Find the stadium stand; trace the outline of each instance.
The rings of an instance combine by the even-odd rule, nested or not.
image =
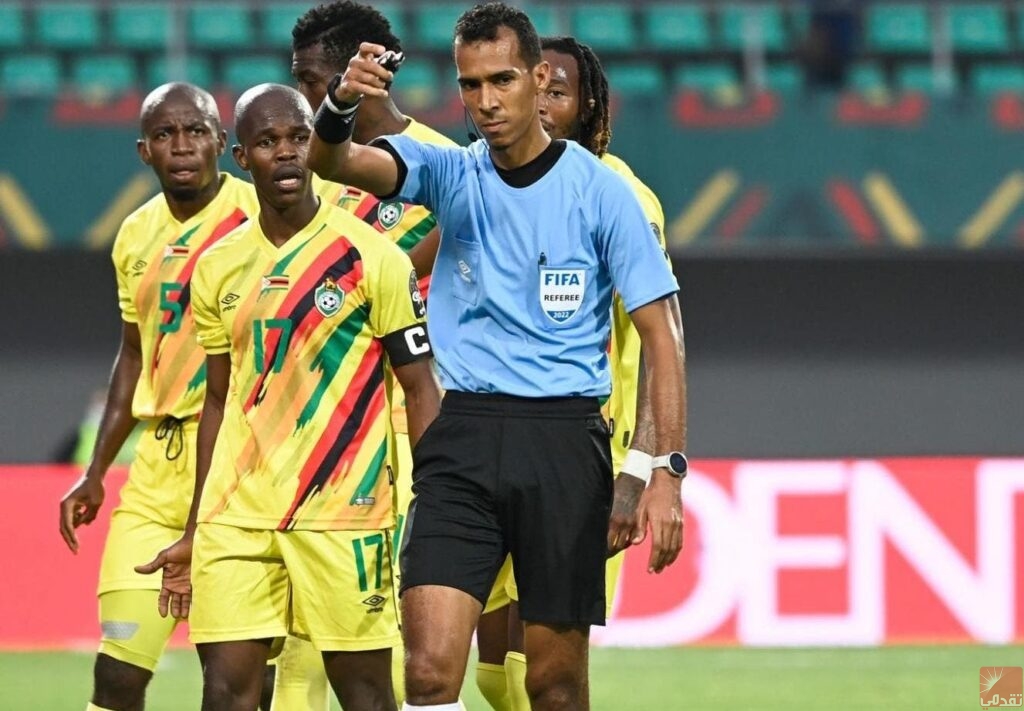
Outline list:
[[[182,3],[165,0],[46,0],[0,0],[0,92],[9,95],[47,95],[73,84],[92,97],[145,90],[163,79],[184,78],[204,83],[214,90],[237,91],[265,70],[265,77],[288,82],[286,71],[292,24],[310,4],[296,0],[190,0]],[[799,0],[763,0],[716,2],[705,0],[602,0],[595,4],[573,1],[524,5],[542,35],[573,34],[596,49],[613,79],[613,91],[624,96],[652,96],[664,91],[696,91],[722,96],[733,92],[765,89],[785,95],[802,91],[809,73],[806,53],[817,5]],[[846,91],[896,95],[910,91],[936,96],[960,93],[985,98],[1003,93],[1024,93],[1019,68],[1024,50],[1024,4],[1015,0],[959,1],[866,0],[856,4],[856,51],[845,81]],[[409,55],[400,90],[439,104],[456,92],[449,66],[453,23],[467,3],[418,1],[378,5],[391,20]]]

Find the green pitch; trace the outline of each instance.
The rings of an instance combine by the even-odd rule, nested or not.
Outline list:
[[[904,709],[938,711],[980,708],[978,695],[980,666],[1024,666],[1024,647],[934,646],[869,649],[790,649],[676,648],[649,650],[594,649],[591,662],[592,704],[595,711],[627,709],[634,711],[692,710],[703,711],[753,709],[759,711]],[[84,708],[91,685],[92,655],[86,652],[0,653],[0,685],[3,709],[41,711]],[[147,711],[179,711],[199,708],[200,682],[197,660],[191,651],[175,651],[167,655],[150,689]],[[487,707],[469,677],[463,696],[469,711],[486,711]]]

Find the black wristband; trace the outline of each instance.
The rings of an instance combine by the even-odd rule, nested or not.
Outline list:
[[[341,144],[350,138],[353,132],[356,107],[352,107],[347,113],[343,114],[336,113],[330,109],[325,101],[317,111],[314,120],[314,129],[320,139],[329,144]]]

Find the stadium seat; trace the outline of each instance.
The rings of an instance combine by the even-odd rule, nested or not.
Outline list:
[[[171,81],[188,81],[204,88],[210,88],[213,84],[213,73],[209,61],[206,57],[194,54],[187,57],[180,67],[173,62],[169,64],[165,56],[161,56],[151,60],[148,65],[146,77],[147,81],[147,90]]]
[[[571,34],[580,41],[592,47],[599,54],[604,51],[636,50],[637,34],[634,27],[631,8],[628,4],[594,4],[585,6],[576,6],[571,9]]]
[[[1009,33],[1005,14],[1002,8],[995,4],[986,3],[974,5],[952,5],[947,8],[951,45],[955,51],[973,53],[1003,53],[1009,51],[1010,47]]]
[[[134,60],[128,55],[107,54],[103,55],[83,55],[74,59],[71,75],[72,87],[76,92],[87,95],[116,94],[123,93],[135,88],[137,81],[137,74]]]
[[[686,63],[674,72],[674,83],[677,88],[695,90],[705,92],[713,92],[737,88],[739,82],[735,67],[731,64],[718,62]]]
[[[16,48],[22,46],[25,42],[25,29],[22,11],[18,5],[2,4],[0,8],[0,48]]]
[[[158,49],[168,44],[174,24],[170,6],[159,3],[127,3],[113,5],[111,17],[111,30],[114,43],[120,48],[125,49],[151,50]]]
[[[645,41],[650,47],[661,50],[686,51],[708,51],[712,44],[706,13],[702,7],[690,5],[650,5],[643,11],[642,20]]]
[[[859,93],[876,93],[887,89],[885,74],[881,66],[876,62],[861,62],[850,68],[847,80],[848,86]]]
[[[788,46],[788,39],[779,7],[773,4],[761,5],[751,5],[727,5],[722,8],[720,16],[720,32],[722,46],[736,51],[754,42],[756,37],[760,34],[760,42],[765,49],[775,51],[785,50]]]
[[[765,88],[783,94],[790,94],[799,92],[804,87],[804,78],[802,69],[795,63],[782,63],[770,64],[765,67],[764,78]]]
[[[896,86],[903,91],[919,92],[927,94],[942,94],[951,93],[957,89],[956,74],[952,72],[936,72],[931,64],[901,64],[896,71]]]
[[[47,54],[32,54],[6,57],[0,67],[0,87],[8,94],[52,95],[58,92],[61,82],[61,73],[60,64],[56,56]]]
[[[610,64],[605,68],[611,92],[628,97],[650,96],[657,96],[663,94],[665,87],[665,79],[661,69],[657,64],[632,62],[630,63]]]
[[[247,48],[252,47],[254,38],[249,9],[248,5],[229,3],[190,5],[188,15],[188,31],[189,43],[197,47],[215,49]]]
[[[1010,64],[994,64],[990,65],[982,64],[976,66],[970,76],[971,89],[980,96],[990,96],[1006,92],[1018,93],[1024,93],[1024,67]]]
[[[415,12],[415,44],[425,48],[437,50],[451,50],[455,23],[467,8],[461,4],[437,3],[418,7]],[[407,42],[406,38],[399,37]]]
[[[45,47],[59,49],[85,49],[97,47],[100,43],[100,27],[97,4],[91,3],[66,3],[54,4],[39,5],[35,11],[36,29],[36,37],[39,43]]]
[[[228,57],[224,62],[221,80],[221,84],[234,91],[240,93],[260,83],[269,82],[288,84],[292,83],[288,63],[279,55],[242,55]]]
[[[260,35],[263,45],[268,48],[291,48],[292,30],[296,21],[309,7],[292,2],[286,3],[272,3],[262,8],[259,13],[260,29]]]
[[[928,8],[924,4],[912,3],[886,4],[879,3],[869,5],[867,9],[866,34],[869,47],[875,51],[898,53],[914,53],[930,51],[932,42]]]

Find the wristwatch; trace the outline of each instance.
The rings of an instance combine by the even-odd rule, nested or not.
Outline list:
[[[685,455],[681,452],[675,451],[665,455],[654,457],[651,464],[652,469],[664,468],[674,477],[681,479],[687,475],[688,469],[688,461]]]

